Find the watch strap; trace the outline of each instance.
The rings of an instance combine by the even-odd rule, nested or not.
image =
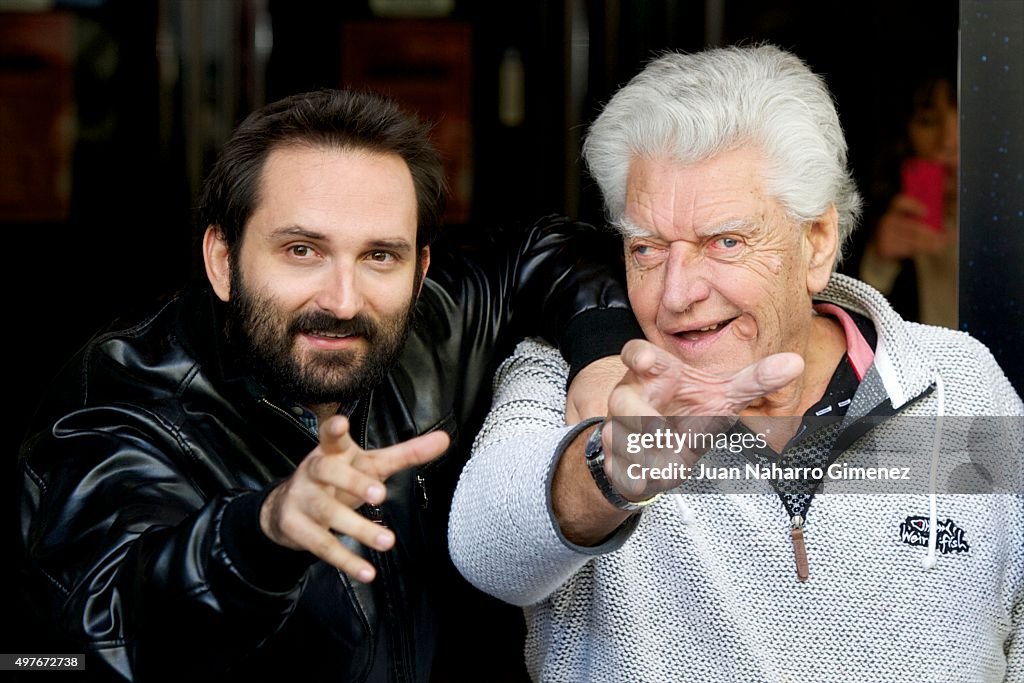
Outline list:
[[[602,438],[602,431],[606,421],[602,420],[598,423],[586,442],[584,451],[588,469],[594,481],[608,502],[620,510],[634,512],[652,503],[660,497],[660,493],[648,499],[634,502],[627,499],[620,494],[609,479],[604,468],[605,457]]]

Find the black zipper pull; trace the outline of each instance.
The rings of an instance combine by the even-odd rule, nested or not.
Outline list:
[[[794,515],[791,519],[791,529],[790,533],[795,557],[798,581],[805,582],[809,579],[809,570],[805,544],[803,525],[805,520],[799,515]]]

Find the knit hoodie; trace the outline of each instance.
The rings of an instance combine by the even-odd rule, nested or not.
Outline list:
[[[841,451],[833,461],[840,470],[861,467],[907,467],[911,482],[826,481],[815,495],[804,525],[810,580],[797,580],[788,511],[770,482],[745,481],[738,493],[723,494],[722,482],[697,482],[683,493],[666,495],[631,518],[601,546],[580,548],[563,538],[551,508],[551,478],[563,447],[594,422],[564,426],[566,368],[556,351],[534,341],[523,342],[497,374],[494,404],[456,491],[448,534],[453,560],[468,580],[491,595],[524,607],[528,628],[525,654],[532,677],[540,681],[772,681],[943,682],[1024,681],[1024,498],[1021,494],[1024,406],[986,347],[965,333],[906,322],[868,285],[837,274],[818,299],[870,317],[879,335],[873,363],[864,376],[839,430]]]

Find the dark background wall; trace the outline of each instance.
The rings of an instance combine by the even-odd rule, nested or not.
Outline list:
[[[1008,376],[1015,382],[1018,392],[1024,394],[1024,267],[1024,139],[1021,128],[1024,121],[1024,48],[1024,3],[1014,0],[965,0],[960,6],[961,56],[961,183],[960,302],[960,326],[988,346]]]
[[[4,425],[3,499],[11,501],[10,471],[29,415],[58,366],[102,324],[170,295],[197,272],[190,213],[199,181],[230,128],[257,105],[297,91],[371,81],[411,97],[441,121],[458,193],[450,222],[482,231],[497,223],[521,222],[555,210],[600,223],[600,200],[579,163],[579,138],[603,102],[656,52],[667,49],[697,50],[707,45],[768,40],[795,51],[825,76],[837,99],[857,178],[864,183],[884,132],[891,128],[891,101],[905,67],[926,55],[956,56],[959,14],[957,0],[879,1],[824,3],[814,0],[491,0],[484,2],[453,0],[442,17],[379,16],[372,8],[387,3],[274,0],[90,0],[55,2],[46,13],[2,11],[20,2],[5,0],[0,8],[0,222],[8,249],[7,285],[11,404]],[[4,614],[15,647],[31,647],[17,608]],[[399,36],[390,51],[365,36],[378,28]],[[4,531],[13,530],[14,512],[9,505],[3,515]],[[979,313],[985,321],[1001,315],[997,305]],[[423,84],[449,94],[431,99]],[[987,154],[964,161],[984,167]],[[19,609],[16,585],[5,580]],[[1010,221],[1023,234],[1019,211]],[[447,38],[423,39],[434,29]],[[990,326],[993,341],[1004,332]],[[1024,386],[1019,364],[1015,381]]]
[[[14,340],[19,359],[14,376],[19,401],[6,433],[14,442],[25,417],[60,362],[109,318],[134,311],[172,292],[196,271],[191,209],[199,181],[231,127],[260,103],[303,90],[345,84],[346,27],[355,23],[393,25],[405,19],[375,17],[366,2],[325,3],[278,0],[193,3],[149,0],[57,2],[52,13],[66,19],[71,36],[64,69],[71,93],[63,106],[65,207],[39,219],[0,211],[0,227],[21,241],[19,268],[5,269],[19,331]],[[469,31],[469,70],[463,75],[448,75],[443,55],[435,72],[416,72],[406,63],[380,64],[370,76],[399,94],[412,92],[417,78],[466,89],[468,117],[451,149],[469,158],[460,166],[463,210],[452,221],[483,230],[496,223],[528,220],[558,210],[596,223],[601,220],[600,200],[579,164],[579,138],[601,104],[651,56],[664,48],[694,50],[708,44],[767,39],[798,53],[824,75],[835,94],[850,141],[853,168],[866,173],[886,119],[885,99],[904,62],[937,50],[955,54],[958,16],[956,1],[825,3],[797,0],[638,1],[522,0],[486,3],[456,2],[447,17],[423,19],[427,24],[460,25]],[[519,54],[522,66],[520,118],[514,126],[501,122],[503,60],[511,49]],[[7,71],[49,82],[55,69],[44,69],[29,55],[13,55],[0,63]],[[0,163],[11,175],[38,172],[40,167],[0,151]],[[33,150],[48,141],[26,139],[49,132],[39,128],[13,133]],[[0,26],[33,19],[27,13],[0,12]],[[451,112],[426,111],[427,116],[450,120]],[[25,100],[8,97],[6,106],[13,109]],[[428,44],[420,61],[434,59]]]

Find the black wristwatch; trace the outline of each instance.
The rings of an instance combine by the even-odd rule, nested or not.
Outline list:
[[[617,492],[605,472],[604,466],[605,456],[603,448],[602,433],[605,421],[601,420],[597,425],[585,444],[584,452],[589,472],[607,501],[619,509],[628,512],[634,512],[643,508],[652,503],[660,497],[660,493],[646,500],[634,502],[627,499]]]

